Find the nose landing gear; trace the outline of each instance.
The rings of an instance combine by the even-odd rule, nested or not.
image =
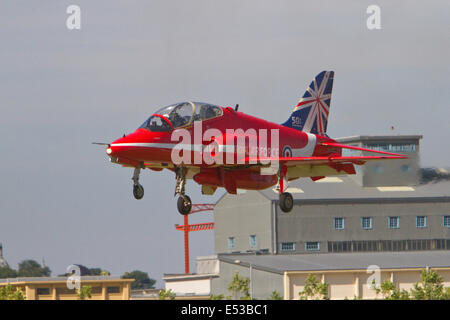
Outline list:
[[[177,201],[177,208],[180,214],[185,215],[189,214],[191,210],[192,206],[192,204],[191,200],[189,196],[185,195],[186,173],[187,169],[184,167],[176,167],[175,170],[176,178],[175,197],[178,193],[179,197]]]
[[[179,195],[177,202],[177,208],[180,214],[185,215],[189,214],[192,208],[192,202],[189,196],[185,195],[186,174],[187,170],[185,167],[176,167],[175,170],[176,175],[176,179],[175,196]],[[133,183],[133,194],[135,199],[139,200],[143,198],[144,194],[144,190],[143,186],[139,183],[139,179],[141,167],[135,167],[132,179]]]
[[[186,195],[180,195],[180,196],[177,201],[177,207],[180,214],[185,215],[189,214],[192,208],[192,203],[190,198]]]
[[[135,198],[135,199],[139,200],[143,198],[144,194],[144,190],[143,186],[139,183],[139,177],[141,168],[140,167],[136,167],[132,178],[133,182],[133,194]]]

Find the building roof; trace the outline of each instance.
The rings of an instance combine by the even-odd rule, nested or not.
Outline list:
[[[413,186],[383,187],[361,187],[350,176],[337,176],[333,177],[328,177],[314,182],[309,178],[302,178],[289,182],[288,190],[292,195],[295,200],[303,200],[300,202],[314,202],[339,201],[374,200],[381,200],[379,199],[405,201],[405,197],[409,201],[415,198],[419,198],[423,200],[429,199],[430,201],[438,199],[445,201],[450,201],[450,181],[443,181],[421,185]],[[279,193],[272,188],[269,188],[264,190],[258,191],[267,198],[274,201],[278,201],[279,197]]]
[[[351,136],[345,137],[335,138],[336,141],[343,143],[359,142],[384,141],[388,142],[389,141],[402,141],[419,140],[423,138],[423,136],[421,135],[357,135],[355,136]]]
[[[206,274],[163,274],[163,280],[167,282],[174,281],[185,281],[200,280],[209,279],[213,278],[218,277],[218,274],[215,274],[210,273]]]
[[[247,267],[251,264],[253,268],[267,271],[275,273],[282,274],[286,271],[310,271],[363,270],[372,265],[376,265],[381,269],[399,269],[422,268],[430,267],[431,268],[450,268],[450,251],[420,251],[410,252],[374,252],[352,253],[332,253],[271,255],[241,254],[223,254],[219,255],[219,260],[225,262],[242,265]]]
[[[66,282],[68,279],[68,277],[20,277],[18,278],[14,278],[0,279],[0,283],[5,283],[26,282]],[[134,279],[123,279],[119,276],[80,276],[80,281],[134,281]]]

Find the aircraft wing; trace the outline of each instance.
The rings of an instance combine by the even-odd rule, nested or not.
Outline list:
[[[339,156],[321,157],[248,157],[243,159],[247,163],[249,162],[265,164],[276,161],[289,167],[294,166],[306,164],[311,165],[325,165],[341,163],[350,163],[354,164],[361,165],[369,161],[383,160],[400,159],[407,159],[407,156],[397,155],[399,156],[359,156],[343,157]]]
[[[320,144],[323,146],[345,149],[350,149],[374,153],[381,154],[376,156],[348,156],[332,155],[327,157],[323,156],[309,157],[250,157],[244,158],[245,162],[254,162],[263,164],[263,163],[267,164],[270,162],[275,162],[277,161],[289,167],[291,166],[304,165],[320,165],[345,164],[343,163],[350,164],[362,165],[369,161],[400,159],[407,159],[408,157],[404,155],[393,153],[374,150],[370,149],[351,146],[335,143],[324,143],[326,142]]]
[[[323,142],[319,145],[330,147],[334,147],[344,149],[349,149],[362,151],[375,153],[382,154],[397,156],[402,156],[402,155],[394,153],[387,152],[375,150],[364,148],[346,145],[335,143],[325,142]]]

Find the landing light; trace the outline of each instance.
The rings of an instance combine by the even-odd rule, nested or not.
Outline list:
[[[112,152],[111,148],[107,148],[106,151],[106,152],[109,156]]]

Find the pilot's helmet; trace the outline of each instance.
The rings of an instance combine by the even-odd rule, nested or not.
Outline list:
[[[213,117],[216,116],[216,112],[215,112],[213,107],[210,105],[203,105],[201,109],[201,118],[204,119],[208,119]]]

